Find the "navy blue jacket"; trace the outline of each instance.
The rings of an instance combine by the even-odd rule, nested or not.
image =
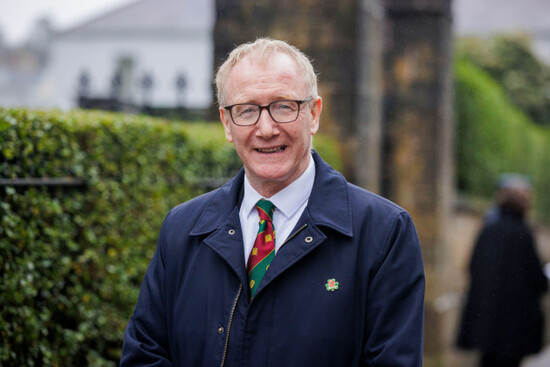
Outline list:
[[[169,212],[161,228],[157,250],[146,273],[135,310],[126,330],[121,366],[248,366],[252,367],[363,366],[413,367],[422,365],[424,275],[419,242],[410,216],[402,209],[387,200],[348,183],[314,152],[316,178],[308,204],[293,233],[277,253],[253,300],[249,301],[241,228],[238,212],[242,197],[243,171],[222,187],[178,206]]]

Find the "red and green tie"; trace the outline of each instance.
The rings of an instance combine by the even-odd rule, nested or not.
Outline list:
[[[259,230],[252,250],[248,259],[247,267],[251,298],[255,295],[257,289],[262,279],[275,255],[275,233],[272,221],[273,213],[275,208],[273,204],[269,201],[262,199],[255,205],[259,215]]]

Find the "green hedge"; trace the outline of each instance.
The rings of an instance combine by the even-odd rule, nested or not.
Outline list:
[[[532,40],[525,34],[503,34],[488,38],[464,37],[457,40],[456,49],[458,54],[486,72],[499,84],[510,101],[527,115],[533,122],[550,128],[550,93],[548,93],[548,86],[550,82],[550,66],[541,61],[533,51]]]
[[[469,195],[492,197],[495,189],[495,183],[499,174],[507,172],[516,172],[529,175],[533,180],[536,194],[535,207],[538,217],[546,221],[550,220],[550,130],[535,124],[522,112],[511,104],[500,86],[487,74],[463,58],[455,62],[455,90],[456,96],[455,109],[457,125],[457,172],[459,189]]]
[[[236,172],[241,166],[232,146],[225,141],[221,124],[194,124],[172,123],[163,120],[109,113],[76,111],[68,113],[18,110],[0,110],[0,179],[43,178],[77,178],[85,180],[87,186],[0,186],[0,366],[115,366],[119,360],[123,333],[132,311],[145,270],[156,246],[156,239],[162,220],[170,208],[218,184]],[[317,148],[339,167],[333,140],[320,136]]]

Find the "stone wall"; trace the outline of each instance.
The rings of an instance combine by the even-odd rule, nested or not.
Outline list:
[[[217,0],[217,12],[218,16],[214,34],[215,42],[215,65],[218,67],[235,45],[267,36],[284,40],[298,47],[310,57],[319,76],[319,92],[323,99],[324,109],[321,121],[321,131],[339,137],[346,157],[344,161],[344,174],[353,181],[355,176],[354,161],[355,138],[357,130],[355,120],[358,66],[358,27],[357,16],[360,4],[357,0],[303,0],[299,1],[281,0],[244,0],[240,1],[230,0]]]

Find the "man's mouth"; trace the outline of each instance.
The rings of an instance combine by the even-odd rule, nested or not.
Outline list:
[[[287,148],[285,147],[287,146],[283,145],[282,146],[270,148],[260,148],[254,149],[257,151],[261,153],[276,153],[281,152]]]

